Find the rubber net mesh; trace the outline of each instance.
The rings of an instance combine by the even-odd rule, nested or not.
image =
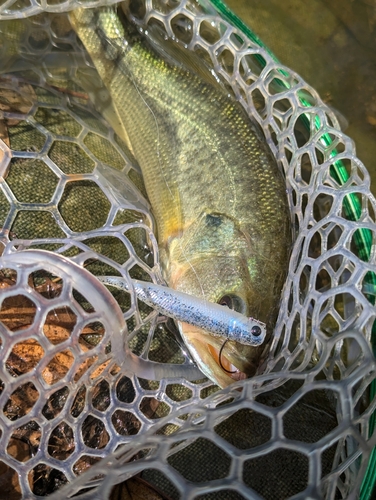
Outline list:
[[[369,390],[376,368],[370,344],[374,319],[375,206],[366,169],[356,156],[353,142],[339,128],[337,120],[316,94],[296,73],[278,63],[264,50],[216,15],[208,1],[150,0],[130,3],[134,21],[144,28],[156,23],[170,36],[181,40],[213,66],[235,96],[260,125],[285,174],[295,238],[279,315],[267,360],[255,377],[220,390],[198,372],[177,339],[156,312],[136,301],[134,294],[106,289],[93,275],[112,274],[157,281],[160,277],[153,223],[137,163],[127,148],[92,105],[80,82],[84,71],[97,78],[64,13],[77,5],[100,6],[105,1],[8,0],[2,3],[0,29],[2,52],[0,145],[1,287],[0,330],[1,353],[0,376],[0,481],[2,493],[9,499],[28,498],[108,498],[113,487],[136,475],[171,498],[230,499],[253,498],[350,498],[357,494],[376,438],[371,422],[376,403]]]

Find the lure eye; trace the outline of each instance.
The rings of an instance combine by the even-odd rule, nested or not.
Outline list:
[[[262,331],[261,327],[257,325],[256,325],[254,326],[253,326],[251,330],[251,334],[257,337],[261,335]]]
[[[223,295],[222,297],[218,302],[218,304],[229,307],[229,308],[238,312],[242,314],[246,314],[246,304],[244,300],[240,297],[234,294]]]

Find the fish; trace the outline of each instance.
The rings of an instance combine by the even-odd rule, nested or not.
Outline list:
[[[132,280],[132,286],[138,298],[156,310],[161,314],[172,318],[178,321],[188,323],[192,326],[198,327],[212,334],[247,345],[258,346],[262,344],[266,335],[266,325],[259,321],[214,303],[209,303],[191,295],[152,283],[139,280]],[[116,276],[97,276],[98,280],[105,284],[129,291],[131,288],[126,279]]]
[[[287,272],[292,236],[285,181],[257,125],[197,56],[179,43],[167,40],[157,29],[148,31],[148,37],[140,32],[127,18],[127,2],[120,7],[103,7],[95,9],[74,9],[69,15],[71,23],[88,53],[112,100],[116,115],[116,131],[121,133],[139,163],[156,224],[161,267],[164,279],[169,287],[208,302],[213,302],[265,323],[267,329],[266,344],[270,342],[277,314],[281,291]],[[254,375],[266,355],[265,346],[254,347],[211,335],[203,329],[184,322],[179,322],[180,333],[193,359],[204,374],[221,387]]]

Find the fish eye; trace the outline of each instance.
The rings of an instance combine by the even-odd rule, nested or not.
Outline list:
[[[229,307],[229,308],[238,312],[242,314],[246,314],[246,304],[244,300],[240,297],[234,294],[229,294],[222,296],[220,300],[219,299],[218,304]]]

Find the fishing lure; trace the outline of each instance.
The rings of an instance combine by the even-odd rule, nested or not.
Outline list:
[[[191,295],[156,284],[137,280],[131,280],[134,290],[138,298],[161,313],[178,321],[187,323],[202,329],[216,336],[235,341],[245,345],[258,346],[262,344],[266,335],[266,324],[253,318],[249,318],[227,307],[200,299]],[[129,292],[131,289],[126,279],[114,276],[98,276],[97,278],[103,283]]]

